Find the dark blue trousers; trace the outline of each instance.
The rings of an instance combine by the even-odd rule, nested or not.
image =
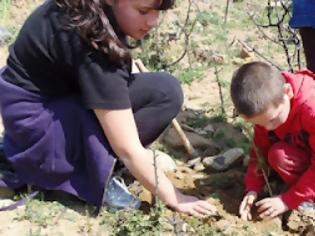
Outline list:
[[[37,94],[25,90],[3,80],[0,76],[0,99],[1,113],[5,129],[4,144],[4,150],[7,158],[16,172],[21,184],[30,184],[45,189],[65,191],[99,207],[102,203],[104,186],[112,171],[116,156],[112,150],[93,111],[87,109],[83,107],[78,97],[72,96],[60,98],[44,98]],[[166,73],[143,73],[135,75],[135,79],[130,83],[129,90],[130,99],[141,142],[145,146],[154,141],[163,131],[179,111],[183,100],[182,92],[178,80]],[[9,182],[5,182],[1,185],[14,186]]]

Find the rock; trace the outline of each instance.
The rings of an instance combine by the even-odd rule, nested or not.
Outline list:
[[[2,27],[0,27],[0,45],[5,43],[6,42],[11,38],[12,38],[12,34],[6,29]]]
[[[222,122],[218,122],[220,123],[214,123],[213,126],[215,130],[213,136],[216,143],[225,149],[231,148],[231,145],[235,145],[234,147],[241,143],[248,142],[248,141],[247,137],[243,134],[241,130],[228,123]]]
[[[175,160],[175,162],[178,168],[178,166],[186,166],[186,163],[180,160]]]
[[[156,153],[158,168],[165,172],[174,171],[176,168],[176,164],[174,160],[167,154],[161,151],[157,150],[154,152]]]
[[[211,136],[214,132],[215,131],[213,125],[210,124],[208,125],[205,127],[204,126],[204,130],[207,134],[211,134]]]
[[[206,168],[215,171],[222,171],[226,170],[237,163],[238,163],[242,160],[244,152],[243,149],[239,148],[232,148],[222,154],[221,154],[214,156],[205,157],[202,161]]]
[[[195,131],[197,134],[202,135],[207,135],[207,132],[202,128],[196,128]]]
[[[192,168],[196,171],[202,171],[206,168],[205,167],[202,163],[198,163]]]
[[[213,154],[211,155],[214,155],[218,153],[220,149],[220,147],[211,139],[207,139],[195,133],[191,132],[184,131],[192,146],[196,149],[207,150]],[[169,146],[173,148],[177,148],[184,149],[184,146],[175,129],[171,127],[168,131],[164,136],[163,141]]]
[[[143,187],[142,186],[142,190],[139,195],[139,199],[142,201],[147,202],[150,204],[152,204],[154,199],[154,197],[152,193],[148,190]]]
[[[197,158],[192,159],[187,162],[187,165],[190,167],[192,167],[199,163],[201,163],[201,157],[197,157]]]
[[[180,222],[175,225],[175,229],[176,233],[185,233],[187,232],[188,224],[185,222]]]

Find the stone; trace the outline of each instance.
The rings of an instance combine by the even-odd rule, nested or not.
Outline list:
[[[199,163],[201,163],[201,157],[197,157],[197,158],[192,159],[187,162],[187,165],[190,167],[192,167]]]
[[[240,128],[235,128],[232,124],[223,122],[219,122],[217,123],[213,123],[213,128],[214,126],[215,131],[213,135],[214,139],[219,146],[223,149],[227,149],[229,148],[238,146],[238,144],[248,142],[248,139],[244,134]]]
[[[6,42],[11,38],[12,38],[12,34],[6,29],[0,26],[0,45],[5,43]]]
[[[211,139],[207,138],[205,138],[193,132],[184,131],[185,134],[188,139],[193,147],[196,149],[207,150],[208,153],[212,153],[212,155],[214,155],[218,153],[220,149],[220,147],[216,142]],[[184,151],[184,147],[183,143],[179,137],[179,136],[174,128],[170,128],[165,134],[163,138],[164,143],[172,148],[179,149],[183,149]]]
[[[153,204],[154,198],[153,194],[148,190],[143,187],[142,186],[142,190],[139,195],[140,200],[143,201],[150,203],[148,204]]]
[[[207,134],[211,134],[212,135],[215,131],[215,130],[212,124],[207,125],[205,128],[204,126],[204,130]]]
[[[239,148],[233,148],[228,150],[221,154],[213,156],[205,157],[202,161],[206,168],[211,170],[214,171],[224,171],[238,163],[242,160],[244,153],[243,149]]]
[[[198,164],[194,165],[193,169],[196,171],[202,171],[206,168],[205,167],[202,163],[196,163]]]
[[[174,160],[167,154],[161,151],[157,150],[155,152],[157,156],[156,155],[158,167],[159,168],[163,171],[166,172],[172,171],[171,172],[175,170],[176,168],[176,164]]]

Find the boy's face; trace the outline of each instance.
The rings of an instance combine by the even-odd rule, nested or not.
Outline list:
[[[124,33],[133,38],[138,40],[143,38],[147,34],[148,34],[150,30],[158,24],[159,15],[159,11],[155,9],[157,9],[161,3],[161,0],[106,0],[107,4],[111,6],[115,17],[117,22]]]
[[[248,122],[252,123],[252,124],[261,126],[265,128],[267,130],[273,130],[285,123],[289,115],[290,109],[291,107],[290,100],[293,96],[293,91],[291,85],[286,83],[284,86],[284,92],[285,90],[283,97],[282,102],[276,106],[272,104],[268,106],[266,110],[260,114],[257,115],[250,118],[247,117],[242,115],[240,116],[243,118]]]

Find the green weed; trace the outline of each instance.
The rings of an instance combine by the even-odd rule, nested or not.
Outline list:
[[[197,80],[202,78],[204,74],[203,69],[196,68],[192,69],[188,68],[190,69],[186,69],[179,73],[178,78],[182,83],[187,84],[191,84],[194,80],[198,79]]]
[[[36,199],[29,201],[26,205],[25,212],[19,213],[15,219],[15,220],[20,221],[27,220],[34,224],[44,227],[46,227],[49,225],[54,224],[54,220],[64,208],[60,203],[56,202],[45,202]]]
[[[8,20],[9,16],[9,12],[11,5],[11,0],[1,0],[0,3],[0,24],[2,24]]]
[[[210,25],[218,25],[222,23],[222,17],[221,17],[215,12],[207,11],[203,11],[198,14],[196,18],[199,23],[201,23],[201,25],[205,27]]]
[[[205,116],[198,116],[196,117],[188,117],[186,120],[186,124],[191,127],[196,128],[202,128],[206,126],[209,122],[209,118]]]
[[[148,215],[139,210],[120,210],[115,213],[111,213],[106,210],[103,210],[100,217],[101,218],[100,225],[103,226],[106,232],[112,232],[111,235],[120,236],[128,235],[132,236],[136,236],[155,235],[160,235],[161,232],[166,232],[166,228],[165,226],[166,220],[163,216],[165,208],[165,205],[160,204],[156,207],[151,209]]]
[[[31,228],[28,233],[27,236],[40,236],[45,235],[41,233],[41,228],[38,228],[34,230]]]

